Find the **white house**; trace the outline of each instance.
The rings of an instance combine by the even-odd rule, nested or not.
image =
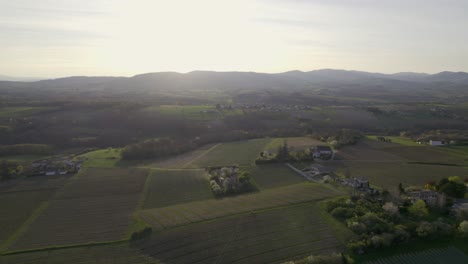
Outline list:
[[[430,146],[442,146],[447,144],[447,142],[446,141],[438,140],[430,140],[429,143]]]

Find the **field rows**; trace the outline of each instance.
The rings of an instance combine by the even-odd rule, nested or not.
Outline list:
[[[175,204],[193,201],[209,199],[213,198],[204,170],[152,170],[147,188],[147,192],[144,203],[143,209],[168,206]]]
[[[349,168],[352,177],[365,177],[369,179],[372,184],[391,190],[397,188],[400,182],[407,186],[408,185],[412,185],[419,186],[423,185],[429,181],[437,181],[443,178],[456,175],[468,175],[468,167],[443,166],[433,165],[409,164],[397,162],[383,162],[361,161],[345,161],[345,165]]]
[[[144,254],[138,250],[130,248],[126,243],[122,245],[109,245],[89,247],[75,248],[26,253],[14,255],[0,256],[0,262],[3,264],[60,264],[66,263],[81,264],[106,264],[110,263],[115,264],[159,264],[160,262]]]
[[[76,178],[72,179],[70,184],[65,187],[58,196],[51,200],[47,209],[31,224],[23,235],[10,246],[9,250],[14,250],[45,247],[59,245],[65,245],[122,239],[131,223],[131,217],[136,206],[146,178],[146,171],[140,170],[116,169],[88,169]]]
[[[325,199],[341,194],[339,192],[325,187],[321,185],[308,183],[301,183],[288,186],[266,190],[265,191],[220,199],[216,199],[192,202],[165,207],[150,209],[141,211],[142,218],[156,229],[162,229],[218,217],[267,208],[292,204],[301,202]]]
[[[0,192],[0,245],[21,226],[30,216],[36,208],[51,197],[54,191],[53,189],[48,189],[44,190],[25,191],[9,192]]]
[[[321,217],[315,204],[308,204],[278,209],[258,213],[221,219],[211,222],[207,222],[161,232],[153,236],[150,241],[140,245],[145,253],[163,262],[172,263],[268,263],[294,257],[298,255],[305,255],[313,253],[335,251],[340,248],[340,244],[326,222]]]

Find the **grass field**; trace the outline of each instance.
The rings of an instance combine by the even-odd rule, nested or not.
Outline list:
[[[8,249],[15,250],[48,247],[52,246],[96,242],[122,239],[128,230],[145,181],[147,172],[143,170],[131,169],[86,169],[72,179],[60,192],[55,198],[50,201],[48,206],[42,213]]]
[[[364,262],[367,264],[406,264],[413,263],[436,264],[442,263],[459,264],[464,264],[468,263],[468,256],[458,249],[454,247],[448,247],[450,248],[438,249],[433,249],[420,252],[409,253],[388,257],[382,258],[374,261]]]
[[[317,205],[313,202],[304,204],[259,212],[252,214],[245,214],[192,225],[161,232],[153,235],[150,241],[135,244],[136,247],[141,247],[145,253],[164,263],[278,263],[289,259],[314,253],[323,253],[334,252],[342,249],[342,245],[336,237],[334,230],[330,227],[328,219],[323,219]]]
[[[213,199],[213,196],[209,186],[207,177],[205,174],[204,170],[152,170],[147,188],[147,193],[144,202],[143,208],[146,209],[167,206],[180,203],[209,199]]]
[[[264,138],[262,139],[255,139],[243,141],[231,142],[225,143],[221,143],[212,148],[204,154],[197,157],[189,163],[187,167],[194,168],[198,168],[210,166],[229,165],[235,164],[242,165],[248,165],[253,164],[255,160],[259,155],[259,154],[272,140],[268,138]]]
[[[87,158],[83,164],[84,167],[108,168],[116,167],[119,162],[120,162],[121,158],[121,149],[115,149],[111,148],[109,149],[103,149],[90,152],[84,154],[79,156],[79,157],[83,157]]]
[[[140,215],[144,221],[150,224],[154,229],[158,230],[220,217],[267,208],[290,205],[310,201],[317,201],[343,194],[342,193],[328,186],[324,185],[308,183],[299,183],[278,188],[274,188],[263,191],[218,199],[213,199],[179,204],[165,207],[149,209],[141,211]]]
[[[303,177],[294,172],[289,168],[283,164],[265,164],[263,165],[249,166],[241,168],[250,172],[257,185],[261,190],[299,183],[304,181]]]
[[[386,139],[390,139],[392,142],[390,143],[400,144],[398,145],[417,147],[422,146],[424,145],[418,144],[413,140],[409,138],[396,136],[385,136]],[[372,135],[370,136],[366,136],[366,138],[373,140],[377,140],[377,136],[372,136]]]

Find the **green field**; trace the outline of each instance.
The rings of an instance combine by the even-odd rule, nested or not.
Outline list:
[[[115,149],[111,148],[109,149],[104,149],[92,151],[81,155],[78,157],[85,157],[86,159],[82,166],[86,167],[105,168],[109,168],[116,167],[121,160],[121,149]]]
[[[207,177],[205,174],[204,170],[152,170],[147,187],[147,191],[143,207],[144,209],[168,206],[180,203],[209,199],[213,199],[213,196],[209,186]]]
[[[304,181],[303,177],[294,172],[289,168],[283,164],[266,164],[262,165],[257,165],[242,167],[251,174],[257,185],[261,190],[299,183]]]
[[[413,263],[436,264],[442,263],[459,264],[464,264],[468,263],[468,256],[458,249],[454,247],[448,247],[450,248],[438,249],[433,249],[420,252],[409,253],[388,257],[381,258],[375,261],[364,262],[367,264],[406,264]]]
[[[392,141],[391,143],[399,144],[399,145],[416,147],[419,146],[424,146],[422,145],[417,143],[413,140],[409,138],[405,137],[393,136],[385,136],[386,139],[390,139]],[[373,140],[377,140],[377,136],[366,136],[366,138]]]
[[[143,170],[131,169],[93,169],[89,168],[73,177],[67,185],[61,189],[59,194],[49,201],[49,205],[9,248],[9,250],[20,250],[37,248],[114,240],[122,239],[127,232],[132,222],[132,217],[142,191],[147,172]]]
[[[204,154],[197,157],[191,161],[188,167],[193,168],[200,168],[210,166],[219,166],[236,164],[241,165],[248,165],[253,164],[255,160],[259,155],[260,152],[264,150],[267,145],[272,141],[268,138],[264,138],[262,139],[257,139],[225,143],[221,143],[212,148]]]
[[[344,194],[326,185],[307,183],[300,183],[282,187],[270,189],[263,191],[218,199],[214,199],[184,203],[170,206],[143,210],[140,213],[143,220],[151,225],[155,229],[163,229],[230,215],[242,213],[269,208],[294,204],[310,201],[317,201]]]

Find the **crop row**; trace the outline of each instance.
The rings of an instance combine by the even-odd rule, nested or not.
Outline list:
[[[286,205],[308,201],[319,200],[332,197],[340,193],[319,185],[307,183],[302,183],[279,188],[271,189],[260,192],[221,199],[216,199],[192,202],[188,203],[159,208],[144,210],[141,213],[142,218],[149,223],[155,228],[166,228],[181,225],[206,219],[210,219],[249,211]]]

